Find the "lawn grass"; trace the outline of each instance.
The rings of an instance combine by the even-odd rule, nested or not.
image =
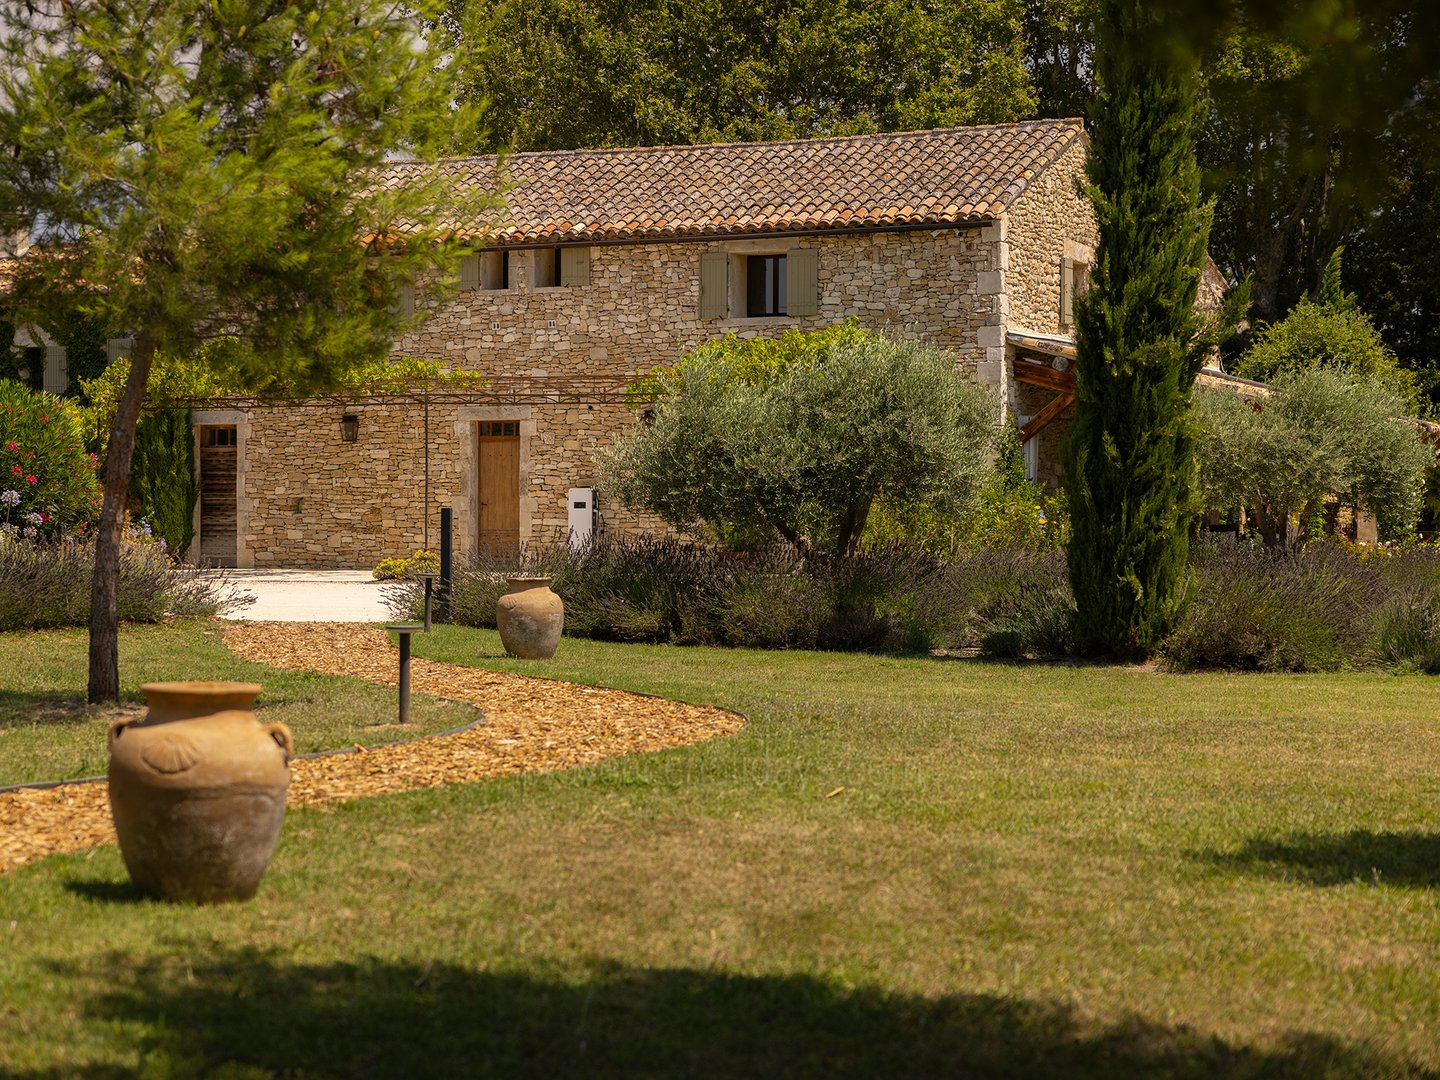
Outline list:
[[[493,633],[445,628],[415,640],[418,655],[653,692],[740,709],[752,723],[734,738],[563,773],[418,792],[290,815],[275,860],[255,902],[213,909],[172,908],[136,897],[113,848],[56,858],[0,878],[0,1075],[302,1076],[938,1076],[1431,1076],[1440,1071],[1440,735],[1433,680],[1386,676],[1167,676],[1139,670],[614,645],[566,639],[554,662],[505,660]]]
[[[84,630],[58,630],[0,634],[0,786],[101,775],[107,770],[107,731],[116,717],[144,715],[141,683],[193,679],[216,679],[260,683],[263,688],[256,704],[265,721],[280,720],[292,727],[298,753],[399,740],[467,724],[480,716],[471,706],[415,696],[409,726],[397,725],[396,691],[353,679],[281,671],[241,659],[220,644],[224,623],[197,618],[159,625],[125,626],[120,636],[121,705],[92,708],[85,706],[88,653],[87,636]]]

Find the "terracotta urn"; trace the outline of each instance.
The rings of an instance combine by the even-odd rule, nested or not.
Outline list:
[[[142,685],[150,710],[141,721],[119,720],[109,731],[109,800],[123,858],[133,882],[144,891],[170,901],[209,903],[253,897],[276,845],[284,813],[293,739],[284,723],[260,724],[250,706],[262,687],[254,684],[222,682],[175,682]]]
[[[500,636],[507,653],[523,659],[547,659],[554,656],[563,630],[564,607],[560,597],[549,588],[550,577],[510,577],[508,592],[497,600],[496,617]]]

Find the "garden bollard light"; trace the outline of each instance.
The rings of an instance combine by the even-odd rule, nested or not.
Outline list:
[[[439,620],[448,623],[451,619],[451,604],[453,537],[453,516],[451,507],[441,507],[440,516],[439,587]]]
[[[411,649],[410,635],[422,629],[421,625],[413,624],[387,625],[386,629],[399,634],[399,723],[404,724],[409,723],[410,701],[410,671]]]
[[[424,630],[427,634],[432,629],[432,602],[434,581],[438,575],[434,572],[427,572],[416,575],[424,580]]]

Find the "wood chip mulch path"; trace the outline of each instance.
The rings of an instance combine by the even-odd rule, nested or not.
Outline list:
[[[545,772],[591,764],[607,758],[687,745],[739,731],[745,719],[733,712],[621,691],[489,671],[413,658],[412,691],[474,704],[485,713],[485,721],[459,733],[421,738],[408,743],[293,761],[287,806],[307,806],[520,773]],[[356,677],[391,686],[397,685],[398,657],[385,632],[360,623],[246,623],[226,631],[225,643],[241,657],[275,667]],[[0,873],[59,852],[73,851],[115,842],[105,784],[92,783],[0,793]]]

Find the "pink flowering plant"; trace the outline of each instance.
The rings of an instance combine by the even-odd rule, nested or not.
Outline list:
[[[97,476],[98,460],[87,452],[67,404],[54,395],[33,391],[17,382],[0,379],[0,536],[35,540],[84,535],[98,517],[101,491]]]

